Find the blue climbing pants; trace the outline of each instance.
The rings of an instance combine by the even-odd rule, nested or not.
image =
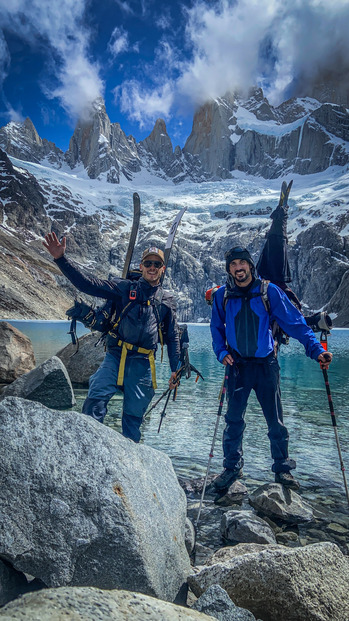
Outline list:
[[[96,420],[102,423],[107,412],[107,405],[111,398],[120,390],[124,393],[122,419],[122,434],[135,442],[139,442],[141,437],[140,428],[143,417],[154,394],[149,360],[146,355],[135,352],[129,352],[126,359],[123,386],[117,386],[117,380],[121,354],[121,348],[112,353],[108,352],[99,368],[90,378],[88,395],[83,405],[82,412],[91,416]]]
[[[242,446],[244,429],[246,425],[244,419],[248,399],[252,389],[254,390],[263,412],[267,424],[271,450],[271,455],[273,460],[272,471],[276,473],[287,472],[296,467],[296,462],[288,457],[288,443],[289,437],[287,429],[283,422],[283,414],[281,401],[279,365],[273,352],[264,359],[250,358],[244,359],[233,356],[235,361],[233,366],[229,370],[227,393],[227,412],[225,417],[226,425],[223,436],[224,467],[233,470],[242,468],[244,463]]]

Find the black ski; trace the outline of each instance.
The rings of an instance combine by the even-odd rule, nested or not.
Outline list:
[[[129,275],[129,269],[133,254],[138,231],[139,227],[140,219],[140,213],[141,209],[140,204],[140,198],[138,193],[133,193],[133,220],[129,242],[124,265],[122,273],[122,278],[128,279]]]
[[[184,214],[188,207],[183,207],[177,214],[171,226],[164,250],[165,266],[167,267],[174,240],[179,224]],[[161,284],[163,280],[165,274],[163,274],[161,280]]]
[[[293,180],[292,179],[288,185],[285,181],[283,181],[281,189],[280,197],[278,206],[280,206],[287,205],[288,199],[293,182]]]

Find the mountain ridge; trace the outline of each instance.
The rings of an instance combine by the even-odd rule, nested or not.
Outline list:
[[[173,146],[163,119],[158,119],[150,135],[139,143],[131,136],[126,136],[119,123],[111,123],[106,111],[104,101],[100,98],[95,102],[93,115],[89,121],[79,121],[71,138],[68,150],[64,153],[52,143],[40,138],[29,117],[21,124],[12,122],[0,129],[0,147],[8,154],[23,160],[48,164],[59,169],[66,164],[73,170],[82,165],[90,179],[104,178],[110,183],[120,183],[123,177],[130,181],[143,170],[160,178],[170,179],[176,184],[185,181],[200,182],[231,178],[236,170],[270,179],[293,173],[304,175],[321,172],[334,165],[345,166],[349,161],[349,112],[345,106],[335,103],[323,103],[314,99],[304,98],[289,100],[274,108],[263,95],[262,89],[256,87],[246,101],[229,93],[223,97],[206,102],[194,115],[192,130],[183,148]]]
[[[224,251],[233,245],[248,246],[257,261],[270,224],[269,215],[277,203],[282,178],[294,179],[289,210],[289,254],[293,277],[292,286],[308,311],[325,309],[332,313],[335,325],[349,327],[349,178],[348,111],[343,106],[306,98],[289,101],[274,109],[259,89],[255,89],[246,101],[228,94],[201,107],[194,116],[192,131],[183,149],[173,147],[164,121],[158,118],[150,135],[138,144],[132,136],[126,136],[118,123],[111,123],[102,100],[97,101],[91,122],[77,124],[66,153],[38,135],[30,119],[19,125],[11,123],[0,130],[0,239],[0,268],[4,276],[0,291],[0,314],[5,318],[63,318],[70,297],[78,294],[49,261],[41,244],[42,237],[49,229],[67,237],[68,255],[88,272],[102,278],[121,274],[132,216],[132,194],[136,189],[141,196],[142,210],[141,225],[135,255],[135,266],[140,259],[142,247],[149,245],[162,246],[177,210],[183,206],[189,207],[178,232],[165,282],[175,293],[178,303],[178,316],[183,321],[209,320],[210,313],[202,293],[213,284],[225,282]]]

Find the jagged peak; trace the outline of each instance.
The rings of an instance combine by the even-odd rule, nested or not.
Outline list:
[[[165,122],[162,118],[158,118],[155,123],[154,127],[150,135],[149,134],[149,138],[153,139],[156,135],[163,134],[168,135],[166,126]]]

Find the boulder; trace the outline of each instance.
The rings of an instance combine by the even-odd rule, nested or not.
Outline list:
[[[268,544],[246,543],[239,543],[239,544],[232,546],[225,547],[218,550],[207,559],[204,564],[207,565],[214,565],[218,563],[223,563],[237,557],[241,556],[245,554],[258,553],[264,550],[272,548],[278,548],[278,544]]]
[[[197,611],[156,599],[142,594],[119,590],[108,591],[90,587],[61,587],[54,589],[48,589],[38,592],[28,594],[0,609],[0,619],[7,621],[18,619],[25,621],[32,621],[36,619],[43,621],[92,621],[145,621],[201,621],[208,621],[211,617]]]
[[[223,506],[229,506],[236,503],[240,503],[245,498],[248,493],[246,486],[241,482],[237,480],[232,484],[224,495],[217,495],[214,501],[216,505]]]
[[[209,566],[199,568],[197,573],[189,576],[188,582],[195,595],[199,596],[211,585],[218,584],[225,590],[236,605],[250,610],[257,618],[261,618],[265,621],[279,621],[283,619],[291,621],[342,621],[347,618],[349,606],[349,559],[344,556],[336,545],[328,542],[309,545],[303,548],[288,548],[281,546],[271,546],[259,552],[247,553],[218,561],[213,557]]]
[[[89,378],[98,368],[102,362],[105,356],[105,351],[102,344],[96,345],[102,334],[94,332],[83,335],[79,340],[79,347],[76,354],[77,346],[70,343],[57,353],[57,357],[62,361],[66,368],[73,385],[88,386]]]
[[[10,601],[14,599],[27,590],[28,581],[27,580],[23,573],[17,571],[8,563],[0,560],[0,606],[2,606]]]
[[[244,511],[232,510],[224,513],[221,519],[221,532],[224,538],[229,541],[248,543],[276,543],[275,534],[269,525],[261,518],[257,516],[250,511]]]
[[[194,609],[209,615],[220,621],[255,621],[255,618],[253,614],[247,610],[236,606],[229,597],[226,591],[216,584],[209,587],[198,599],[193,606]]]
[[[294,524],[299,523],[309,522],[313,520],[313,510],[309,504],[302,500],[300,496],[292,490],[288,489],[277,483],[266,484],[258,488],[250,495],[249,500],[252,507],[257,511],[273,519],[281,520],[286,523],[290,523]]]
[[[189,555],[193,552],[195,544],[195,529],[193,524],[189,518],[187,516],[186,520],[185,529],[185,544]]]
[[[6,557],[15,568],[42,580],[46,586],[93,586],[109,589],[117,588],[136,591],[173,601],[191,570],[185,544],[186,497],[179,485],[169,457],[165,453],[135,443],[89,417],[72,411],[61,412],[51,410],[39,404],[10,396],[0,403],[0,452],[2,459],[0,490],[0,523],[6,524],[6,529],[0,529],[0,556]]]
[[[36,368],[20,377],[11,384],[5,388],[0,396],[0,400],[12,396],[19,397],[40,403],[50,408],[65,409],[71,408],[76,403],[73,390],[70,379],[64,365],[58,357],[54,356]]]
[[[30,339],[13,326],[7,322],[0,322],[0,357],[1,361],[0,374],[0,383],[11,383],[23,374],[26,373],[35,367],[35,360],[33,348]]]

